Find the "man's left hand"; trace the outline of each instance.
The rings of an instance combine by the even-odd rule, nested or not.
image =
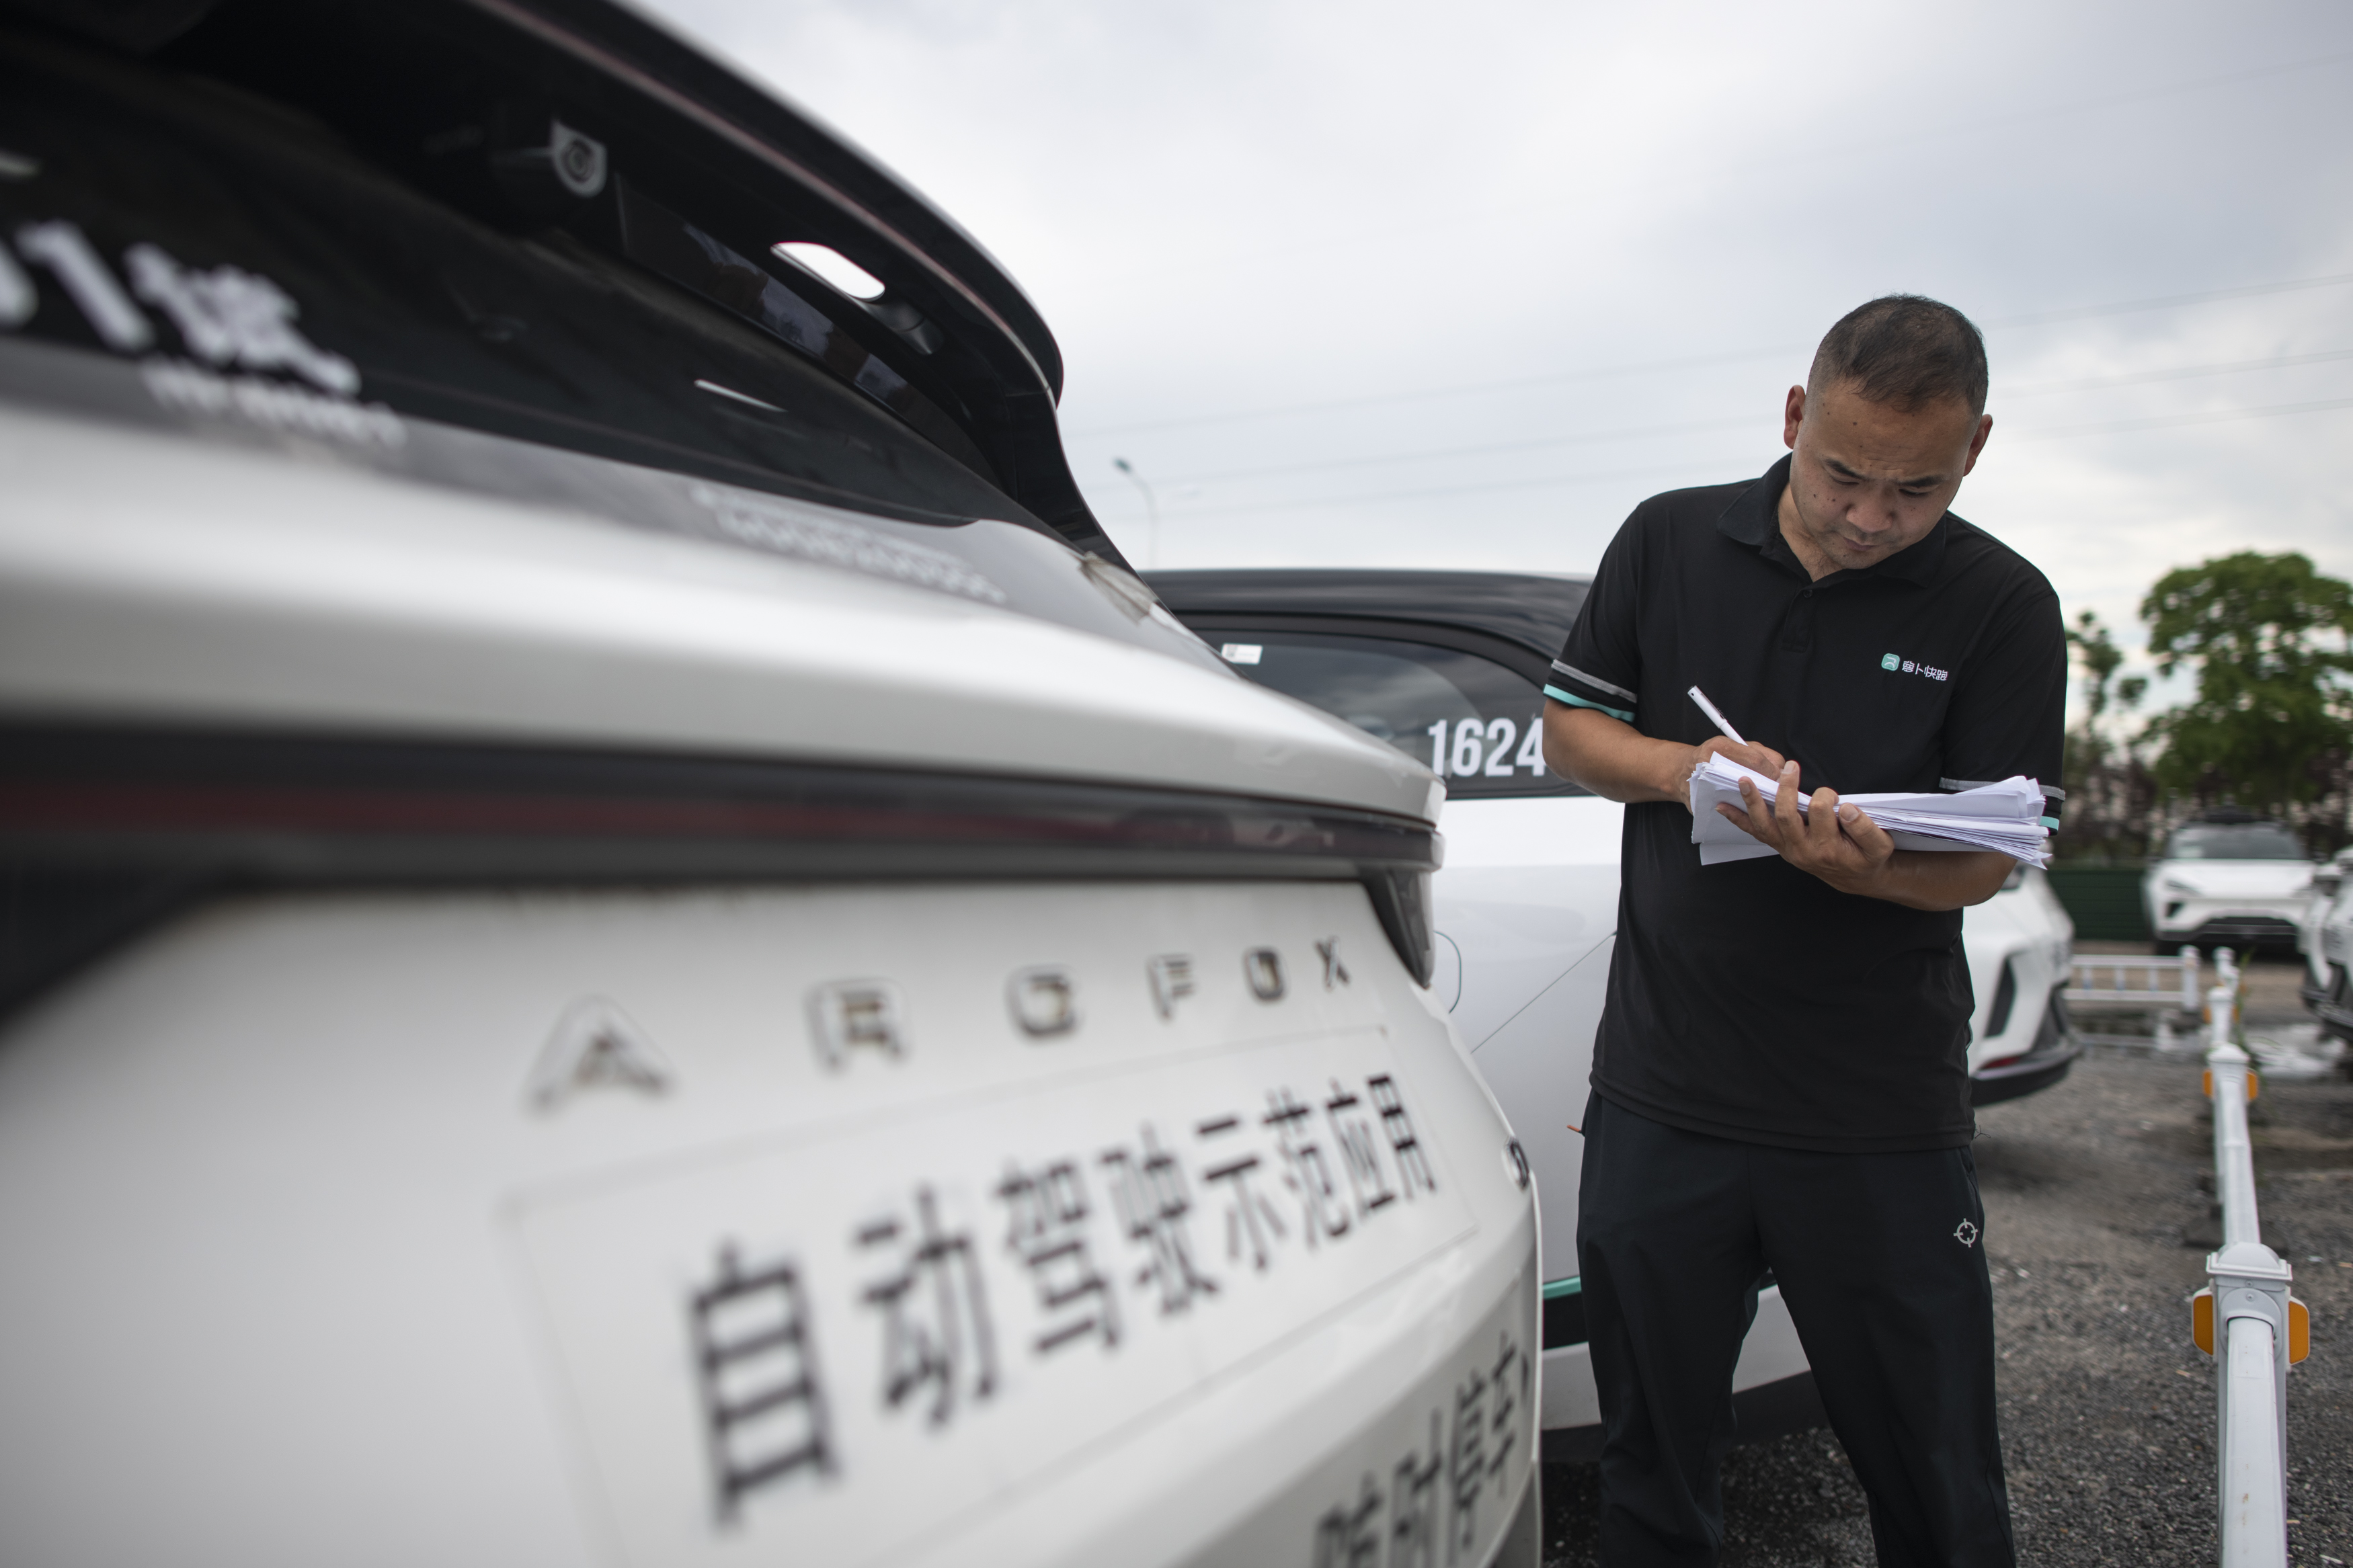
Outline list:
[[[1775,803],[1767,808],[1754,783],[1743,778],[1739,786],[1746,811],[1719,805],[1720,814],[1794,866],[1844,891],[1874,896],[1896,850],[1890,836],[1856,805],[1841,804],[1835,792],[1826,787],[1814,791],[1804,812],[1799,812],[1799,764],[1784,763]]]

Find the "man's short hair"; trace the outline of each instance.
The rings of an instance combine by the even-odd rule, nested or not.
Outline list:
[[[1989,378],[1981,334],[1964,314],[1947,304],[1917,295],[1899,294],[1874,299],[1841,318],[1820,342],[1808,376],[1809,390],[1818,390],[1834,383],[1850,384],[1865,400],[1909,413],[1933,403],[1955,398],[1967,404],[1974,416],[1983,414]]]

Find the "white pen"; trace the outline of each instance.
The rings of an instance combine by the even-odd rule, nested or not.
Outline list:
[[[1746,741],[1696,685],[1689,689],[1688,695],[1724,735],[1738,744],[1747,745]]]

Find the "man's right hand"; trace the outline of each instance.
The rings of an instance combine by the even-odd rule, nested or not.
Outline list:
[[[1690,776],[1708,754],[1718,754],[1776,777],[1785,759],[1770,747],[1736,742],[1718,735],[1697,746],[1646,737],[1630,725],[1596,710],[1548,700],[1544,716],[1544,754],[1550,769],[1605,798],[1625,803],[1673,801],[1687,807]]]
[[[1767,746],[1716,736],[1695,747],[1683,747],[1689,761],[1683,763],[1674,781],[1674,796],[1683,802],[1687,809],[1690,779],[1707,756],[1718,754],[1771,778],[1778,778],[1786,760],[1780,753]]]

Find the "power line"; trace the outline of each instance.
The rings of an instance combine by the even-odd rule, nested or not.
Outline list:
[[[2088,306],[2008,318],[1979,323],[1987,331],[2045,324],[2099,316],[2337,286],[2353,282],[2353,272],[2121,302],[2116,304]]]
[[[1163,481],[1167,484],[1198,484],[1500,454],[1712,430],[1768,427],[1770,414],[1621,428],[1567,436],[1271,466],[1200,474],[1181,474]],[[2108,376],[1995,388],[1996,404],[2005,399],[2352,360],[2353,349],[2179,367]]]
[[[1574,486],[1657,475],[1689,473],[1707,466],[1736,472],[1754,459],[1754,453],[1743,458],[1648,465],[1639,468],[1484,483],[1305,497],[1237,505],[1186,509],[1182,515],[1187,519],[1316,507],[1352,505]],[[2011,443],[2283,416],[2353,408],[2353,398],[2348,398],[2119,421],[2049,427],[2005,437]]]
[[[2073,436],[2117,433],[2194,425],[2230,422],[2353,408],[2353,397],[2251,408],[2211,411],[2184,415],[2043,428],[2011,437],[2014,441],[2034,441]]]
[[[1803,344],[1778,346],[1633,363],[1544,375],[1280,405],[1070,432],[1067,438],[1077,439],[1252,421],[1276,417],[1440,399],[1802,354],[1810,351]],[[1992,320],[1978,323],[1988,332],[2055,322],[2353,284],[2353,273],[2342,273],[2182,294],[2131,300]]]
[[[1661,474],[1689,473],[1704,465],[1688,460],[1669,465],[1655,464],[1631,468],[1535,479],[1403,490],[1390,489],[1342,496],[1326,496],[1187,510],[1184,516],[1189,519],[1317,506],[1334,506],[1550,488],[1562,488]],[[1713,466],[1736,472],[1753,462],[1754,454],[1746,457],[1723,459]]]
[[[1206,474],[1181,475],[1166,482],[1198,484],[1303,472],[1359,468],[1556,447],[1716,429],[1758,428],[1768,422],[1752,415],[1731,418],[1623,428],[1569,436],[1350,458],[1280,465]]]
[[[1465,395],[1711,365],[1805,353],[1803,346],[1782,346],[1614,365],[1539,376],[1461,384],[1456,386],[1263,407],[1259,409],[1103,427],[1069,433],[1069,438],[1081,439],[1147,431],[1239,422],[1294,414],[1333,411]]]
[[[2090,390],[2220,374],[2353,360],[2353,350],[2279,356],[2267,359],[2221,363],[2073,380],[2042,383],[1997,389],[2000,397],[2009,398]]]

